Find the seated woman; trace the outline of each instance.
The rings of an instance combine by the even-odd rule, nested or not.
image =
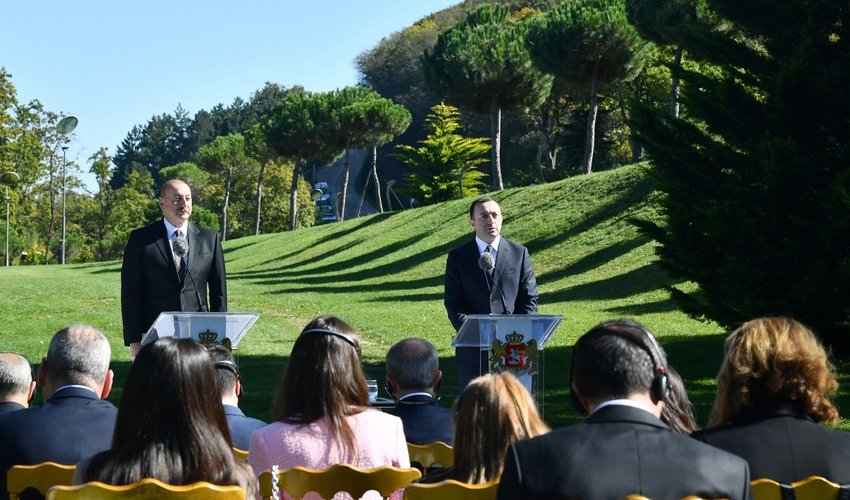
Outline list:
[[[484,483],[500,477],[509,445],[517,441],[546,433],[550,430],[540,418],[534,402],[529,392],[513,374],[504,373],[479,376],[471,381],[454,405],[454,466],[428,474],[419,482],[432,483],[450,479],[473,484]]]
[[[752,479],[768,478],[787,484],[814,475],[821,476],[838,483],[850,483],[850,433],[823,427],[818,423],[835,423],[838,419],[838,410],[830,399],[838,387],[834,371],[821,344],[807,327],[792,319],[779,317],[755,319],[744,324],[726,339],[724,359],[717,378],[717,394],[707,429],[694,434],[695,438],[743,457],[748,461]]]
[[[667,364],[667,374],[669,391],[664,401],[660,418],[672,430],[681,434],[689,435],[700,429],[694,418],[694,408],[687,393],[683,380],[678,372],[672,365]]]
[[[204,481],[219,485],[238,485],[245,489],[247,498],[256,492],[257,482],[249,466],[235,460],[228,427],[218,390],[212,361],[204,348],[189,339],[162,338],[153,343],[143,346],[130,367],[121,397],[111,448],[79,464],[74,479],[75,484],[93,481],[116,485],[125,485],[147,478],[154,478],[170,484],[181,485]]]
[[[360,468],[369,468],[387,465],[406,468],[410,465],[401,419],[369,408],[367,387],[361,368],[359,340],[350,326],[340,319],[332,316],[322,316],[313,320],[304,328],[293,346],[289,361],[284,370],[275,397],[272,412],[273,423],[254,432],[250,437],[249,462],[257,475],[277,464],[281,470],[299,466],[320,469],[343,463]]]

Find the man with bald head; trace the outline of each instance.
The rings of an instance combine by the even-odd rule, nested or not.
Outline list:
[[[139,350],[141,338],[162,311],[181,311],[188,312],[207,311],[226,312],[226,281],[224,261],[219,234],[211,230],[199,227],[189,222],[192,211],[192,195],[190,187],[178,178],[163,184],[159,204],[163,218],[147,226],[134,230],[130,235],[125,249],[121,275],[121,295],[124,341],[134,358]]]
[[[29,362],[23,355],[13,352],[0,352],[0,415],[13,411],[27,408],[35,390],[36,385],[32,375],[32,368]]]
[[[0,415],[0,496],[5,495],[7,471],[14,465],[24,465],[52,461],[63,464],[74,464],[96,453],[110,448],[117,410],[113,405],[105,400],[112,386],[113,374],[109,368],[111,349],[108,341],[102,333],[88,325],[74,325],[61,330],[52,337],[47,353],[38,370],[37,379],[42,389],[44,404]]]

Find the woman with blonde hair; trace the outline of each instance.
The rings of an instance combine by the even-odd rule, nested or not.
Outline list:
[[[765,317],[746,322],[725,340],[725,355],[717,379],[717,394],[707,429],[694,434],[697,439],[745,458],[749,464],[752,478],[768,478],[784,483],[790,483],[814,475],[821,476],[838,483],[850,483],[850,434],[818,425],[838,422],[838,411],[832,400],[838,386],[835,374],[826,352],[811,330],[796,320],[783,317]]]
[[[368,391],[361,367],[359,339],[351,327],[339,318],[331,316],[319,316],[306,325],[294,344],[275,396],[272,412],[273,423],[252,433],[249,451],[249,463],[258,475],[276,464],[281,470],[301,466],[319,469],[342,463],[362,468],[390,465],[402,468],[410,467],[401,419],[369,408]]]
[[[455,466],[426,475],[420,482],[430,483],[451,479],[474,484],[488,482],[501,476],[508,445],[517,441],[547,433],[549,429],[539,416],[535,403],[528,391],[513,374],[505,373],[483,375],[471,381],[454,405],[454,416],[455,430],[453,451]]]

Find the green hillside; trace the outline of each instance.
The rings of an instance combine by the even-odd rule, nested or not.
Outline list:
[[[349,322],[363,337],[366,368],[375,379],[383,380],[383,355],[391,344],[406,336],[422,336],[437,344],[445,377],[441,392],[443,404],[450,404],[457,392],[453,352],[449,344],[453,331],[442,306],[442,278],[447,251],[470,238],[467,199],[296,231],[238,239],[225,244],[230,310],[262,313],[259,321],[240,346],[240,362],[247,391],[241,405],[249,412],[267,419],[277,377],[299,329],[316,314],[335,314]],[[652,202],[652,187],[642,166],[633,166],[495,194],[506,216],[502,235],[528,245],[538,278],[541,314],[562,314],[565,319],[546,348],[546,420],[555,428],[576,417],[566,407],[569,348],[577,337],[600,320],[623,316],[635,317],[657,335],[686,381],[703,421],[713,399],[713,377],[719,364],[724,333],[717,325],[697,322],[680,313],[663,288],[670,281],[654,262],[653,243],[638,233],[629,218],[657,216]],[[113,341],[117,387],[111,399],[117,399],[129,358],[121,340],[119,289],[120,262],[86,265],[0,268],[0,317],[4,318],[2,350],[18,350],[36,362],[44,355],[50,336],[60,327],[77,322],[87,322],[103,330]]]

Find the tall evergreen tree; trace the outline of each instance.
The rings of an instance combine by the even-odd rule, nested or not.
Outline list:
[[[526,23],[511,20],[507,6],[484,4],[469,13],[466,19],[440,35],[432,52],[427,50],[423,60],[425,79],[434,90],[456,104],[467,107],[478,113],[489,113],[491,125],[491,184],[494,190],[504,189],[500,158],[501,132],[501,111],[529,106],[537,107],[545,100],[551,90],[552,78],[538,71],[532,63],[525,45]]]
[[[682,102],[693,121],[673,118],[663,111],[636,106],[634,124],[652,160],[661,191],[665,220],[662,226],[646,225],[661,243],[659,251],[662,261],[675,277],[698,282],[700,292],[690,295],[674,291],[674,297],[692,314],[714,319],[728,326],[762,314],[787,314],[808,323],[829,340],[847,340],[850,305],[850,218],[846,217],[850,200],[850,94],[844,90],[850,88],[850,10],[846,1],[830,0],[712,0],[710,6],[730,29],[723,32],[697,28],[683,34],[682,45],[689,52],[719,66],[721,71],[711,76],[683,70]]]
[[[582,167],[588,173],[592,171],[600,85],[613,83],[633,77],[641,70],[648,48],[635,29],[627,20],[623,0],[570,0],[564,2],[556,8],[531,20],[527,37],[529,51],[534,64],[542,70],[564,80],[571,86],[589,89],[589,108],[586,131],[585,150]]]

